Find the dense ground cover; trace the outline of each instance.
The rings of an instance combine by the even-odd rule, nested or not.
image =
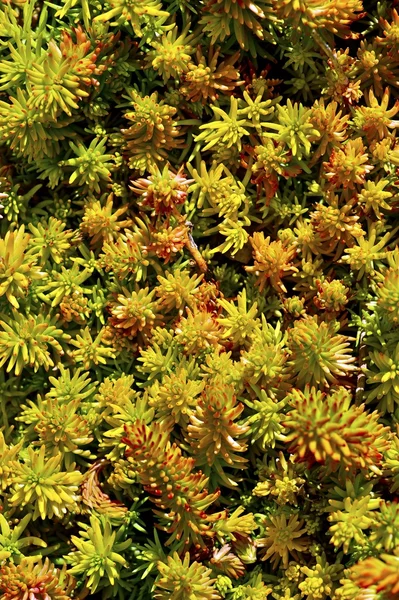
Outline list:
[[[65,600],[85,597],[142,600],[264,600],[392,600],[399,597],[399,441],[397,425],[399,414],[399,143],[396,139],[399,108],[399,16],[394,2],[350,0],[108,0],[0,1],[0,494],[0,598],[4,600]]]

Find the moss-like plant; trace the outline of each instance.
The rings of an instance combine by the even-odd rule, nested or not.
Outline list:
[[[399,16],[397,0],[76,0],[0,0],[0,600],[111,600],[393,600],[398,596],[399,380]]]

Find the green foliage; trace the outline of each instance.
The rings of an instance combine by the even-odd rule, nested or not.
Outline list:
[[[206,514],[205,510],[216,501],[220,492],[209,494],[206,488],[208,481],[201,471],[193,472],[194,459],[182,457],[180,448],[175,444],[171,445],[168,439],[168,434],[159,423],[155,423],[151,428],[138,421],[127,432],[128,436],[123,440],[128,446],[132,464],[137,471],[140,482],[151,495],[156,496],[152,498],[156,506],[155,514],[161,519],[162,527],[170,536],[167,541],[168,546],[176,540],[181,541],[180,545],[188,545],[193,541],[200,546],[205,545],[201,536],[213,537],[210,524],[220,517],[222,513]],[[184,506],[184,513],[179,509]]]
[[[7,300],[14,308],[18,309],[20,305],[17,299],[26,296],[31,281],[45,277],[37,263],[37,257],[33,250],[29,250],[28,246],[30,239],[30,235],[25,233],[25,229],[23,225],[16,231],[8,231],[4,238],[0,239],[0,296],[6,295]]]
[[[82,474],[72,468],[68,471],[61,471],[61,464],[62,456],[60,452],[52,458],[46,459],[44,444],[38,452],[29,447],[26,452],[26,458],[15,464],[11,488],[12,490],[10,500],[11,506],[30,506],[33,513],[33,519],[41,518],[42,519],[56,517],[60,518],[76,506],[78,486],[82,479]]]
[[[93,191],[99,193],[101,190],[99,183],[101,181],[109,182],[111,173],[109,169],[114,165],[111,162],[113,156],[110,154],[105,154],[104,151],[106,143],[106,138],[101,140],[94,138],[87,149],[83,144],[77,145],[70,141],[70,146],[74,153],[75,157],[60,162],[58,166],[70,168],[74,169],[68,180],[69,184],[74,185],[83,186],[85,190]]]
[[[198,600],[392,600],[398,596],[399,382],[399,118],[399,14],[397,1],[341,0],[57,0],[3,0],[0,9],[0,600],[153,599]]]
[[[190,415],[190,422],[187,427],[187,441],[190,441],[192,454],[195,459],[197,465],[208,470],[206,466],[213,468],[217,481],[228,487],[234,487],[238,484],[225,473],[224,468],[229,467],[237,469],[242,469],[247,461],[239,453],[244,453],[247,447],[243,439],[248,430],[248,425],[240,425],[234,422],[241,414],[244,408],[243,404],[236,402],[234,386],[226,384],[219,378],[215,377],[214,381],[207,386]]]
[[[286,441],[292,443],[290,447],[292,452],[296,453],[299,459],[306,459],[311,463],[315,461],[323,463],[333,470],[340,467],[347,471],[369,467],[374,471],[378,469],[384,451],[388,446],[388,429],[378,422],[378,412],[367,413],[364,404],[359,406],[351,406],[351,397],[348,391],[343,388],[338,388],[327,395],[313,388],[307,387],[304,392],[295,389],[289,396],[287,400],[292,409],[287,413],[285,425],[289,432]]]
[[[121,553],[131,545],[131,539],[120,540],[124,537],[123,530],[113,531],[110,522],[105,518],[101,519],[93,515],[90,519],[90,525],[84,524],[79,536],[72,536],[71,540],[76,549],[70,553],[67,560],[73,566],[68,570],[72,575],[87,574],[87,587],[93,593],[100,585],[105,583],[113,586],[120,575],[120,569],[126,566],[126,561]]]
[[[266,560],[271,558],[275,567],[282,560],[284,566],[288,567],[290,554],[298,560],[299,556],[298,553],[307,549],[309,541],[305,534],[307,530],[303,528],[304,520],[298,520],[298,516],[293,514],[287,519],[286,514],[280,512],[280,514],[276,514],[264,519],[262,526],[262,531],[261,536],[257,540],[257,546],[267,550],[263,553],[262,560]]]
[[[154,597],[160,600],[165,600],[169,599],[178,600],[197,598],[200,600],[218,600],[220,596],[213,587],[214,579],[210,579],[211,570],[200,564],[194,561],[190,563],[190,558],[189,553],[186,553],[182,561],[176,552],[168,557],[166,563],[162,562],[157,563],[160,576],[157,581],[157,588],[155,592]]]
[[[183,145],[183,141],[176,138],[182,135],[176,121],[172,120],[178,110],[162,101],[158,102],[158,94],[155,92],[149,96],[142,96],[132,88],[129,94],[129,100],[133,110],[125,113],[125,117],[131,124],[129,128],[121,130],[126,141],[125,149],[129,156],[129,168],[143,172],[155,167],[157,163],[165,161],[168,152]]]
[[[329,322],[319,322],[317,316],[308,316],[296,321],[288,334],[288,345],[291,352],[291,359],[292,369],[295,374],[297,387],[315,384],[321,387],[337,383],[337,376],[344,376],[356,369],[353,365],[355,359],[350,354],[350,346],[348,337],[335,333],[339,327],[339,323]]]
[[[1,366],[7,363],[7,372],[14,370],[16,375],[20,375],[25,366],[32,367],[35,372],[42,366],[47,370],[55,364],[53,359],[64,354],[61,342],[70,340],[70,336],[54,324],[57,320],[46,318],[42,311],[36,316],[25,317],[14,310],[12,314],[12,320],[4,316],[5,320],[0,320],[0,345],[2,357],[0,361]]]
[[[4,516],[0,514],[0,528],[1,532],[0,537],[0,557],[9,559],[13,562],[18,563],[24,560],[24,556],[22,550],[32,545],[44,547],[44,548],[48,545],[42,540],[33,536],[25,535],[21,537],[31,520],[32,516],[28,514],[23,517],[18,525],[13,528],[8,524]]]

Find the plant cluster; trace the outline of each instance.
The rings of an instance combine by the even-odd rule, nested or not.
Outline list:
[[[399,4],[392,0],[337,0],[0,0],[0,600],[66,600],[87,598],[131,600],[393,600],[399,597],[399,144]]]

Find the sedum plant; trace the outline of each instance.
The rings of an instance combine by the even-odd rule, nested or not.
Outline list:
[[[338,383],[337,376],[344,376],[354,371],[354,357],[350,355],[350,349],[349,338],[339,334],[335,334],[337,328],[333,322],[319,322],[316,316],[307,316],[295,322],[288,334],[288,344],[291,354],[291,365],[296,377],[296,385],[300,387],[307,385],[315,384],[322,387]]]
[[[190,442],[192,454],[195,458],[196,464],[204,468],[207,473],[210,466],[215,474],[218,481],[229,487],[234,487],[238,484],[224,472],[224,468],[242,469],[247,460],[241,456],[247,447],[243,439],[248,430],[248,425],[240,425],[235,422],[241,414],[244,408],[243,404],[238,402],[234,393],[234,386],[224,384],[218,377],[213,382],[207,386],[190,415],[190,422],[187,427],[187,438]]]
[[[190,558],[189,553],[186,553],[182,561],[177,552],[167,558],[167,562],[159,562],[157,566],[159,572],[159,576],[156,582],[156,589],[154,597],[160,600],[173,599],[177,600],[185,598],[190,599],[198,598],[202,600],[218,600],[220,596],[217,591],[212,585],[215,580],[210,578],[211,570],[196,562],[190,562]]]
[[[84,524],[79,536],[72,536],[71,540],[76,549],[69,554],[68,559],[68,563],[72,565],[68,572],[72,575],[78,575],[84,572],[87,576],[87,587],[93,594],[100,584],[108,583],[114,585],[119,576],[121,567],[126,566],[126,561],[121,553],[132,543],[130,539],[120,541],[122,532],[114,532],[110,523],[106,518],[100,518],[93,515],[90,520],[90,525]]]
[[[38,263],[38,258],[33,251],[29,251],[28,246],[30,239],[30,235],[26,233],[23,224],[18,231],[7,231],[6,235],[0,241],[0,296],[5,295],[7,300],[14,308],[19,309],[19,305],[18,299],[27,295],[28,289],[31,281],[44,277],[44,273],[41,272]]]
[[[377,470],[383,455],[383,450],[388,448],[388,430],[383,425],[378,423],[378,415],[376,411],[370,414],[365,410],[364,404],[359,406],[351,406],[351,397],[348,391],[343,388],[338,388],[328,394],[319,391],[314,388],[307,387],[304,392],[294,389],[288,397],[288,402],[292,408],[286,415],[285,426],[289,432],[286,441],[291,443],[291,450],[297,454],[298,459],[302,459],[324,463],[330,469],[335,470],[340,467],[347,471],[358,468],[365,468],[367,464],[371,470]]]
[[[65,567],[61,569],[56,568],[47,558],[42,562],[35,564],[26,559],[18,565],[11,562],[1,567],[0,574],[0,589],[4,600],[14,600],[25,597],[40,596],[50,598],[56,600],[70,600],[73,596],[76,585],[75,579],[66,573]]]
[[[0,361],[0,365],[7,363],[7,372],[14,370],[16,375],[20,375],[23,368],[28,365],[36,372],[42,365],[46,371],[55,365],[52,355],[59,356],[65,354],[60,342],[69,341],[70,336],[54,324],[57,320],[46,318],[43,313],[38,312],[37,316],[32,315],[27,318],[13,310],[11,318],[4,316],[4,320],[0,321],[1,330],[0,335],[0,346],[2,350],[2,357]]]
[[[393,600],[398,596],[399,382],[399,9],[397,1],[343,0],[59,0],[5,0],[0,3],[0,600],[11,600],[167,600]]]
[[[209,480],[201,471],[193,472],[194,459],[181,456],[181,449],[176,445],[169,444],[167,431],[163,431],[162,425],[156,423],[150,428],[143,423],[138,422],[127,432],[128,436],[123,440],[128,445],[130,460],[137,471],[140,482],[147,488],[156,506],[155,514],[161,519],[162,527],[170,536],[167,542],[168,546],[177,539],[182,546],[194,542],[200,546],[205,545],[202,536],[212,537],[211,523],[224,516],[223,512],[206,515],[206,509],[217,500],[220,492],[208,493],[206,486]]]
[[[15,464],[13,472],[10,501],[11,506],[29,505],[33,513],[32,519],[43,518],[56,516],[60,518],[69,511],[75,508],[78,497],[77,493],[82,479],[81,473],[71,467],[68,471],[61,471],[61,463],[62,455],[60,454],[46,460],[45,446],[41,446],[39,452],[29,447],[26,453],[26,459]]]

